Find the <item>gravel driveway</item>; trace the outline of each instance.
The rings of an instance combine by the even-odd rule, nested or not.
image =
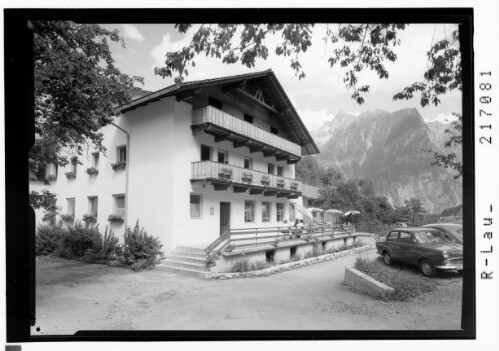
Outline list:
[[[386,302],[356,293],[343,285],[344,266],[353,265],[356,257],[352,255],[335,260],[304,267],[266,277],[225,280],[204,280],[158,270],[135,273],[125,269],[45,257],[37,257],[36,325],[32,330],[33,335],[71,334],[79,330],[220,330],[370,330],[415,330],[460,329],[462,276],[449,274],[441,278],[442,284],[435,292],[407,302]],[[377,253],[373,250],[359,255],[375,257]]]

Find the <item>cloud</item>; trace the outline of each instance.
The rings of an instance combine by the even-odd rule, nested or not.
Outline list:
[[[122,28],[123,26],[125,36],[133,40],[136,40],[141,42],[144,41],[144,37],[136,26],[129,24],[122,24]]]
[[[458,118],[452,114],[451,113],[447,113],[441,112],[433,119],[429,118],[425,121],[428,122],[432,122],[437,121],[445,124],[450,123],[457,120]]]

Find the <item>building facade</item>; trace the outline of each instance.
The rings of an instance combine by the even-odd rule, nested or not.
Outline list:
[[[272,71],[184,83],[179,86],[172,86],[137,98],[129,105],[122,108],[114,123],[103,128],[105,154],[90,149],[77,159],[81,164],[72,164],[65,168],[47,167],[47,176],[54,178],[49,189],[56,194],[64,220],[94,220],[102,230],[107,225],[120,237],[126,226],[133,226],[138,220],[148,233],[159,237],[167,252],[178,246],[205,247],[226,231],[235,228],[278,227],[292,221],[298,216],[293,205],[302,202],[303,184],[295,179],[295,165],[302,156],[320,152]],[[45,187],[42,182],[31,181],[31,190],[39,190]]]

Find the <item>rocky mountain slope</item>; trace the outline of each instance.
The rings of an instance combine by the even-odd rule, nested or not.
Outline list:
[[[381,110],[365,112],[357,116],[341,112],[331,121],[325,123],[313,136],[318,142],[322,152],[316,156],[321,166],[337,168],[349,178],[365,178],[373,181],[376,192],[389,198],[393,205],[403,205],[405,199],[416,197],[421,198],[428,212],[438,212],[445,208],[460,204],[462,200],[462,181],[455,179],[450,171],[431,165],[433,158],[426,150],[442,150],[446,139],[444,131],[448,127],[438,121],[427,125],[422,118],[417,109],[405,109],[391,113]]]

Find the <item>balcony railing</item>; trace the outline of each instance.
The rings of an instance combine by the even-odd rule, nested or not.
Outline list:
[[[192,117],[192,126],[207,124],[211,124],[220,127],[229,131],[263,144],[267,145],[298,157],[301,157],[301,147],[297,144],[271,133],[245,121],[230,115],[218,109],[211,106],[208,106],[193,110]]]
[[[192,180],[214,179],[226,182],[233,183],[255,187],[273,188],[278,191],[281,190],[292,193],[301,193],[302,189],[302,183],[293,179],[235,166],[211,161],[192,162]]]

